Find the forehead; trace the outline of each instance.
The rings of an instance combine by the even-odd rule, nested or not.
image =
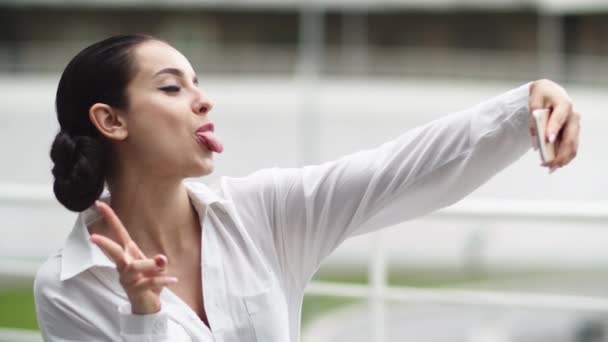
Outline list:
[[[193,75],[194,73],[193,69],[186,57],[173,47],[163,42],[157,41],[148,41],[137,46],[134,51],[135,65],[136,63],[138,76],[151,77],[157,72],[162,69],[170,67],[179,69],[183,71],[188,75]]]

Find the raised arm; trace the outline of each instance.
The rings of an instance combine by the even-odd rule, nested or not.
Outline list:
[[[324,164],[294,169],[274,169],[261,171],[247,178],[223,183],[244,210],[257,211],[251,215],[266,215],[269,230],[273,237],[277,257],[285,273],[304,287],[323,259],[348,237],[378,229],[422,215],[451,204],[465,196],[524,154],[531,146],[529,122],[530,85],[528,84],[489,100],[467,110],[452,114],[410,131],[376,148],[358,152]],[[573,129],[569,136],[579,136]]]

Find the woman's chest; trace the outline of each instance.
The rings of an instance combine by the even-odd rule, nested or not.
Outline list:
[[[217,341],[251,341],[286,342],[290,340],[289,331],[288,304],[285,285],[273,266],[272,256],[265,253],[259,244],[259,237],[252,237],[245,224],[252,224],[242,221],[230,206],[208,211],[205,222],[208,235],[203,233],[202,270],[205,307],[210,324],[213,328],[215,314],[221,318],[216,321],[218,329],[213,332],[218,337]]]
[[[209,208],[204,216],[200,263],[200,267],[190,275],[186,274],[191,285],[200,279],[199,298],[192,294],[192,287],[183,287],[188,290],[180,294],[178,287],[176,292],[170,291],[166,297],[177,321],[186,322],[185,329],[209,329],[216,342],[245,341],[286,342],[290,340],[288,306],[285,287],[271,265],[272,261],[266,253],[262,252],[241,221],[230,210]],[[194,307],[202,302],[201,310],[207,320],[208,326],[199,319],[201,311],[192,310],[193,305],[182,298],[190,298],[194,300]],[[196,323],[189,327],[189,323]]]
[[[171,276],[175,276],[179,281],[178,283],[169,287],[169,290],[173,292],[178,297],[202,320],[205,325],[209,326],[208,320],[204,306],[204,294],[202,288],[202,279],[200,267],[196,267],[187,268],[183,267],[176,271],[170,273]]]

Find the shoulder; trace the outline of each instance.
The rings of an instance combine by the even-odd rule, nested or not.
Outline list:
[[[73,291],[82,292],[87,292],[92,285],[93,280],[90,272],[84,271],[67,279],[61,279],[62,269],[62,263],[64,256],[61,249],[48,258],[39,268],[35,276],[33,287],[35,299],[38,302],[47,301],[51,300],[55,304],[57,300],[63,300],[69,297],[76,297],[79,295]]]
[[[191,190],[195,191],[197,195],[207,202],[215,200],[223,201],[225,200],[238,202],[258,195],[272,188],[275,183],[275,176],[281,172],[279,168],[268,168],[255,171],[247,175],[237,177],[225,176],[221,176],[212,183],[208,185],[196,180],[189,180],[185,182],[186,186]]]
[[[106,291],[97,285],[90,272],[83,272],[68,279],[61,280],[63,254],[61,251],[49,257],[41,266],[37,272],[34,282],[34,295],[37,320],[44,340],[80,341],[105,340],[118,340],[112,335],[118,320],[118,312],[113,313],[117,306],[117,301],[111,301],[110,291]]]
[[[41,266],[36,273],[34,281],[34,294],[37,302],[42,299],[47,298],[58,292],[61,285],[60,275],[61,271],[62,252],[60,250],[49,257]]]
[[[215,185],[218,190],[227,193],[247,196],[253,193],[257,194],[268,193],[274,191],[280,190],[284,187],[288,187],[294,180],[297,180],[300,174],[304,169],[302,168],[286,168],[272,167],[258,170],[241,177],[221,177],[219,181]]]
[[[122,298],[114,293],[108,284],[113,280],[112,276],[116,271],[112,268],[93,266],[89,267],[78,274],[62,277],[62,260],[68,257],[60,251],[49,257],[37,271],[34,281],[33,288],[35,303],[39,314],[59,314],[71,316],[76,312],[93,312],[101,306],[108,305],[113,306],[122,303]],[[107,283],[103,283],[103,279],[108,279]]]

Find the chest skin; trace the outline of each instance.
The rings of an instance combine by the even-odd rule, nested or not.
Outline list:
[[[204,305],[204,298],[202,282],[201,243],[202,227],[198,220],[192,226],[191,231],[195,232],[189,245],[181,247],[179,252],[168,256],[169,263],[167,269],[166,275],[177,277],[179,281],[175,284],[167,287],[186,304],[190,307],[207,327],[211,330]],[[119,241],[114,232],[102,221],[99,221],[89,225],[88,229],[91,234],[95,233],[106,236],[115,241]],[[145,255],[155,255],[159,253],[149,253]]]
[[[178,283],[170,286],[169,289],[172,291],[194,311],[201,320],[210,328],[204,306],[204,298],[202,282],[201,255],[201,249],[197,247],[192,247],[189,252],[177,257],[172,258],[173,264],[168,266],[168,274],[179,279]]]

